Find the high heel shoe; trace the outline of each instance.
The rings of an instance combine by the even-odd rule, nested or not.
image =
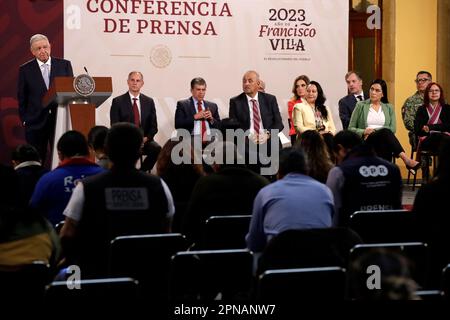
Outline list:
[[[406,165],[406,167],[412,175],[416,175],[418,169],[419,170],[421,168],[421,164],[420,162],[418,163],[414,166],[413,167]]]

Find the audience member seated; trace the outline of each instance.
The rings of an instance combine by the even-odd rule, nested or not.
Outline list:
[[[186,214],[183,220],[182,231],[188,238],[194,242],[198,242],[200,240],[205,223],[208,218],[212,216],[223,215],[249,215],[252,211],[253,202],[258,192],[270,182],[267,179],[248,169],[242,164],[244,159],[238,153],[234,144],[230,142],[217,142],[214,148],[215,153],[214,158],[206,161],[211,162],[214,172],[210,175],[200,178],[193,190]],[[225,163],[229,159],[233,159],[233,163]]]
[[[357,103],[350,120],[349,130],[354,132],[363,137],[366,141],[372,145],[377,155],[391,162],[393,156],[400,157],[408,169],[412,170],[413,174],[420,167],[420,163],[408,157],[405,153],[399,141],[395,136],[396,128],[396,120],[394,112],[394,107],[388,103],[387,85],[385,81],[381,79],[375,79],[370,86],[370,99],[363,101]]]
[[[348,95],[340,99],[338,103],[339,107],[339,116],[341,120],[343,129],[347,131],[349,124],[352,113],[358,101],[362,101],[367,99],[367,95],[363,91],[363,83],[361,75],[356,71],[351,70],[345,75],[345,79],[347,86],[348,91]]]
[[[295,144],[297,133],[292,119],[293,115],[294,106],[299,103],[302,103],[304,98],[306,94],[306,89],[310,81],[310,79],[305,75],[301,75],[295,78],[292,90],[293,95],[288,102],[288,114],[289,134],[291,141],[292,146]]]
[[[27,207],[29,203],[37,182],[41,177],[41,176],[49,171],[43,167],[41,163],[38,151],[32,146],[28,144],[24,144],[18,146],[12,153],[12,162],[19,180],[19,194],[20,202],[23,207]]]
[[[351,298],[358,300],[375,300],[379,301],[388,300],[419,300],[415,293],[418,288],[417,284],[411,277],[409,266],[409,261],[402,255],[394,252],[390,252],[384,249],[375,249],[350,262],[348,273],[349,281],[349,294]],[[377,278],[378,271],[380,278]]]
[[[421,151],[430,151],[436,155],[443,140],[450,135],[450,106],[446,102],[443,89],[439,84],[432,82],[426,87],[424,98],[424,105],[419,108],[416,115],[415,124],[415,132],[419,137],[419,145],[418,149]]]
[[[59,259],[60,251],[60,244],[59,239],[55,231],[49,222],[37,211],[23,208],[17,209],[0,209],[0,271],[11,271],[34,262],[39,261],[49,265],[54,268]]]
[[[405,127],[408,131],[409,141],[412,147],[416,150],[417,146],[415,127],[415,120],[418,108],[424,104],[424,98],[425,90],[432,80],[432,75],[427,71],[419,71],[416,76],[415,80],[417,91],[411,96],[406,99],[404,103],[401,111],[403,120]]]
[[[37,183],[31,199],[30,207],[37,209],[54,225],[64,219],[63,212],[71,196],[72,192],[76,185],[82,178],[102,172],[103,169],[88,159],[89,155],[88,145],[85,137],[80,132],[74,131],[68,131],[62,135],[57,144],[58,156],[60,161],[59,166],[52,171],[42,176]]]
[[[328,107],[324,105],[326,98],[320,84],[315,81],[311,81],[308,85],[304,103],[299,103],[294,106],[293,117],[294,127],[299,135],[308,130],[316,130],[321,134],[329,134],[334,135],[336,131],[332,115]]]
[[[67,258],[67,262],[78,264],[83,272],[83,278],[104,276],[107,266],[109,242],[117,236],[134,234],[161,233],[168,231],[170,220],[174,212],[173,200],[167,185],[159,178],[137,170],[135,166],[140,154],[140,150],[143,139],[142,132],[135,126],[129,123],[119,123],[112,126],[106,138],[106,151],[112,163],[112,169],[98,175],[86,178],[78,183],[64,212],[66,218],[61,233],[63,248]]]
[[[450,225],[450,218],[448,211],[447,199],[450,194],[450,137],[443,140],[439,155],[438,168],[435,178],[429,183],[421,187],[418,192],[414,201],[413,210],[417,215],[418,219],[418,231],[421,236],[423,241],[429,244],[431,253],[432,262],[430,273],[430,282],[439,286],[439,279],[442,270],[450,261],[450,235],[449,231]]]
[[[371,147],[367,144],[360,144],[353,147],[339,165],[330,170],[326,184],[333,191],[335,207],[334,225],[347,226],[350,216],[356,211],[387,210],[397,209],[401,208],[402,188],[402,182],[399,168],[394,164],[376,156]],[[334,145],[339,149],[338,153],[345,153],[349,148],[350,142],[357,141],[357,135],[349,131],[341,131],[334,138]]]
[[[187,142],[168,140],[164,145],[158,157],[156,165],[157,174],[168,186],[172,194],[175,207],[175,212],[172,223],[172,232],[181,232],[181,224],[186,211],[189,200],[193,189],[199,178],[204,175],[203,169],[201,164],[195,164],[193,160],[193,144]],[[191,150],[189,157],[190,163],[185,163],[175,164],[172,159],[172,153],[175,148],[180,148],[182,152],[177,154],[181,157],[183,157],[183,150]]]
[[[249,249],[255,252],[261,252],[272,238],[284,231],[289,230],[320,228],[326,228],[332,225],[333,208],[334,204],[331,191],[324,185],[306,175],[308,170],[304,152],[299,148],[287,148],[280,151],[280,161],[278,175],[279,180],[263,188],[258,194],[254,202],[249,232],[246,237],[247,245]]]
[[[329,153],[326,145],[323,138],[317,131],[313,130],[306,130],[300,137],[297,143],[303,150],[307,158],[308,164],[308,175],[312,177],[320,182],[325,183],[327,179],[328,173],[333,166],[333,163],[331,162]]]
[[[105,150],[105,140],[109,129],[105,126],[95,126],[88,132],[88,144],[91,151],[95,157],[95,162],[101,167],[105,169],[110,169],[111,164]]]

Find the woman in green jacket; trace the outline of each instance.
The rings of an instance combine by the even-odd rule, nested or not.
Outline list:
[[[368,144],[372,145],[376,153],[381,157],[389,161],[391,160],[393,156],[401,158],[407,168],[414,173],[420,167],[420,163],[408,157],[395,135],[396,127],[396,123],[394,109],[392,105],[388,103],[387,92],[387,86],[385,81],[381,79],[375,79],[370,86],[370,99],[363,101],[357,103],[350,119],[349,130],[356,133],[365,139]]]

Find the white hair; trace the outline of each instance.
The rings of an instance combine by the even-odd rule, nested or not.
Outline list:
[[[37,34],[33,35],[30,39],[30,47],[32,47],[32,44],[37,41],[43,40],[47,40],[47,42],[49,42],[48,38],[45,35],[41,34]]]

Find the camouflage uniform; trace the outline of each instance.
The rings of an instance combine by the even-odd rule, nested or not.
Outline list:
[[[401,111],[403,121],[405,126],[408,131],[409,141],[411,145],[415,147],[416,145],[414,129],[414,123],[417,111],[419,107],[423,105],[424,101],[423,97],[422,97],[418,91],[414,95],[406,99]]]

